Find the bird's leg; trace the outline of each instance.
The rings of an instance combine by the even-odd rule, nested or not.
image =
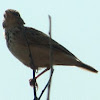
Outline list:
[[[51,68],[48,68],[46,69],[40,73],[40,74],[35,77],[36,79],[49,70]]]
[[[40,73],[40,74],[35,77],[35,79],[39,78],[39,77],[50,69],[51,68],[48,68],[46,69]],[[35,82],[33,79],[31,79],[29,80],[30,86],[34,86],[34,82]],[[36,81],[35,86],[38,88],[38,85]]]

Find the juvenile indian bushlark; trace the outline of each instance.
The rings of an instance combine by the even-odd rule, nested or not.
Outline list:
[[[45,34],[44,33],[33,28],[23,26],[25,24],[19,13],[15,10],[8,9],[7,11],[6,9],[4,16],[3,27],[5,30],[5,37],[7,45],[12,54],[24,64],[29,67],[33,69],[38,69],[40,67],[44,67],[49,68],[50,66],[50,62],[49,57],[50,48],[49,37]],[[92,67],[88,65],[87,65],[82,62],[75,56],[69,51],[61,45],[52,39],[51,41],[52,45],[53,57],[53,65],[62,65],[77,66],[77,67],[85,69],[89,71],[97,73],[98,71]],[[29,49],[27,43],[28,40],[28,44],[29,42],[31,53],[32,53],[32,57],[34,61],[34,65],[36,66],[32,67],[31,61],[30,63]],[[26,39],[25,37],[26,35]],[[26,40],[27,37],[27,41]]]

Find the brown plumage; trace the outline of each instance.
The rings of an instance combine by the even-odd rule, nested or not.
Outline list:
[[[19,13],[15,10],[13,10],[9,9],[5,11],[4,18],[3,27],[5,30],[5,34],[7,45],[12,54],[24,64],[29,67],[33,69],[38,69],[40,67],[45,67],[49,68],[50,65],[49,60],[49,54],[50,50],[49,37],[45,34],[44,33],[37,30],[33,28],[27,27],[24,26],[25,23],[24,22],[22,18],[21,18]],[[75,56],[69,51],[61,45],[52,39],[51,44],[52,42],[53,54],[53,65],[63,65],[76,66],[87,70],[93,72],[97,73],[98,71],[92,67],[88,65],[87,65],[82,62]],[[34,61],[35,67],[32,67],[30,61],[29,52],[27,44],[25,37],[26,35],[32,53],[32,57]]]

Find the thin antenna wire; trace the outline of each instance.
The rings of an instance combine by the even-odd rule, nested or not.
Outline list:
[[[48,87],[48,91],[47,100],[49,100],[50,96],[51,83],[51,81],[54,69],[53,68],[53,51],[52,42],[51,29],[51,16],[49,14],[49,24],[50,22],[49,28],[49,32],[50,40],[49,38],[50,50],[50,56],[49,54],[50,60],[50,69],[51,67],[50,76],[50,81]]]
[[[50,46],[50,56],[49,54],[50,60],[50,66],[51,72],[50,73],[50,77],[46,85],[42,91],[38,99],[39,100],[40,100],[43,94],[47,87],[48,87],[48,91],[47,100],[49,100],[50,96],[50,93],[51,81],[53,73],[54,70],[52,66],[53,64],[53,56],[52,49],[51,36],[51,17],[49,15],[49,20],[50,24],[49,31],[50,38],[49,42]]]
[[[31,51],[29,43],[27,39],[26,34],[24,34],[27,44],[29,52],[29,54],[30,62],[32,67],[35,67],[34,62]],[[37,70],[33,70],[33,80],[34,80],[33,84],[34,88],[33,86],[34,96],[34,100],[37,100],[36,89],[35,85],[36,81],[35,76],[35,71]]]

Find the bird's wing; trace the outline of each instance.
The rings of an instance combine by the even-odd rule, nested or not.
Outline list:
[[[26,26],[25,33],[26,34],[29,44],[33,45],[32,44],[43,46],[49,48],[50,48],[49,38],[50,39],[48,36],[49,35],[47,35],[42,32],[32,28],[27,28]],[[55,49],[65,53],[70,56],[72,56],[76,59],[79,59],[75,56],[69,51],[64,47],[52,39],[51,41],[53,49]],[[29,36],[29,34],[30,34],[30,35]]]

